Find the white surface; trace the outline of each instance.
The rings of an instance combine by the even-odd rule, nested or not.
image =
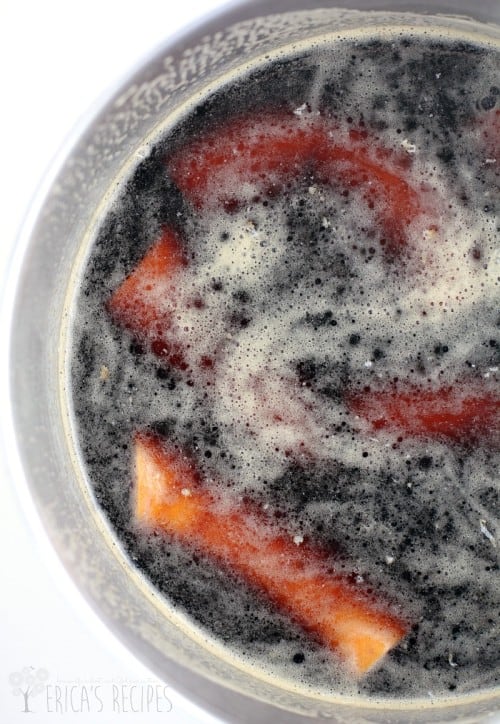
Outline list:
[[[0,525],[3,584],[0,599],[0,721],[9,724],[29,721],[35,724],[58,721],[90,723],[163,722],[167,724],[197,724],[216,721],[164,686],[116,641],[81,599],[46,543],[29,500],[19,497],[15,480],[3,479],[0,488]],[[80,116],[135,63],[170,34],[222,4],[221,0],[142,0],[128,3],[123,0],[89,0],[73,3],[62,0],[0,0],[0,60],[2,92],[0,190],[0,277],[26,209],[46,168]],[[32,673],[44,668],[48,676],[45,690],[29,698],[30,717],[26,717],[22,695],[14,696],[9,677],[27,668]]]

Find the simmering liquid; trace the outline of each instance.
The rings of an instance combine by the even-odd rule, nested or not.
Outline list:
[[[333,39],[247,68],[191,107],[144,150],[144,159],[124,178],[96,233],[81,277],[72,330],[71,395],[80,450],[97,501],[131,560],[177,609],[246,662],[269,674],[319,691],[392,698],[443,697],[498,686],[500,593],[498,573],[499,495],[499,274],[500,52],[490,45],[432,34],[404,32],[387,37]],[[275,530],[288,559],[318,551],[323,579],[342,580],[348,601],[362,599],[402,627],[397,639],[375,663],[357,672],[315,628],[316,604],[302,615],[230,556],[209,548],[207,537],[191,541],[157,519],[145,521],[137,513],[137,440],[149,440],[186,463],[202,489],[210,493],[223,536],[233,511],[251,510],[257,548],[261,531]],[[184,498],[193,496],[191,479],[185,478]],[[161,269],[150,260],[161,249]]]

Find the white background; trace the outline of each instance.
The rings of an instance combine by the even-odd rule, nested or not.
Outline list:
[[[141,58],[164,39],[198,17],[224,4],[221,0],[93,0],[72,3],[67,0],[0,0],[0,70],[2,109],[0,124],[2,147],[0,162],[0,279],[25,211],[48,164],[82,114]],[[29,500],[4,470],[0,488],[0,545],[3,586],[0,601],[0,722],[11,724],[28,721],[36,724],[56,721],[113,724],[131,722],[177,724],[208,724],[216,721],[169,689],[168,696],[173,708],[167,714],[168,702],[162,698],[159,708],[165,712],[115,713],[107,697],[104,712],[87,714],[81,698],[83,687],[100,686],[108,695],[111,685],[145,687],[159,682],[115,640],[83,602],[47,544]],[[22,714],[23,698],[13,695],[8,676],[27,667],[47,669],[50,685],[73,687],[73,702],[63,702],[64,712],[55,711],[55,701],[42,694],[30,700],[31,715]]]
[[[171,34],[224,3],[219,0],[89,0],[74,3],[66,0],[0,0],[0,90],[1,95],[0,134],[2,149],[0,159],[0,279],[4,278],[5,263],[30,200],[48,165],[81,116],[141,59]],[[163,693],[151,712],[127,713],[113,711],[113,686],[124,686],[125,693],[133,693],[160,682],[137,661],[109,633],[77,593],[46,542],[33,509],[14,479],[5,479],[0,486],[0,540],[2,584],[0,599],[0,722],[7,724],[51,722],[124,724],[131,723],[197,724],[216,721],[168,689],[171,712]],[[24,714],[22,697],[13,695],[9,675],[30,666],[48,671],[49,700],[44,692],[30,699],[31,715]],[[56,711],[55,684],[61,686],[61,710]],[[91,687],[98,686],[104,709],[97,713],[100,707]],[[89,698],[90,714],[86,712],[84,688]]]

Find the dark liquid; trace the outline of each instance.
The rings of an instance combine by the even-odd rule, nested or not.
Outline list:
[[[494,393],[498,366],[498,210],[500,205],[498,163],[479,129],[490,122],[500,104],[500,55],[487,46],[408,35],[387,41],[345,40],[258,68],[206,99],[150,151],[150,156],[135,168],[99,229],[82,278],[73,331],[72,396],[81,450],[96,498],[133,562],[171,602],[231,649],[268,672],[322,690],[401,698],[451,695],[496,686],[499,674],[499,609],[497,533],[499,529],[498,449],[491,441],[416,437],[387,431],[369,432],[344,405],[345,389],[360,391],[388,382],[441,385],[463,378]],[[191,454],[199,470],[228,496],[247,496],[286,520],[291,536],[308,537],[332,552],[332,564],[380,595],[411,621],[411,632],[367,675],[353,682],[335,657],[229,570],[163,536],[138,534],[131,517],[132,439],[136,430],[152,429]],[[410,253],[388,254],[384,228],[358,188],[342,182],[328,184],[312,170],[275,194],[248,193],[243,203],[230,209],[195,210],[168,174],[168,158],[191,139],[212,131],[235,113],[243,117],[268,112],[329,119],[346,143],[351,130],[367,132],[377,145],[408,157],[407,181],[433,199],[432,210],[408,230]],[[113,323],[105,309],[106,301],[167,226],[177,230],[189,259],[181,295],[200,300],[196,312],[182,317],[183,343],[199,355],[219,350],[215,386],[207,387],[202,377],[160,360],[131,334]],[[305,421],[273,424],[249,392],[249,380],[260,374],[266,383],[266,398],[278,405],[290,378],[298,392],[286,402],[291,421],[305,407],[313,411]],[[307,455],[295,452],[306,439]]]

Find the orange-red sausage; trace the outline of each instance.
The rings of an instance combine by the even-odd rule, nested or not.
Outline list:
[[[407,633],[407,624],[389,612],[383,604],[343,577],[328,570],[325,555],[308,543],[295,544],[291,534],[287,536],[271,522],[247,505],[216,501],[210,491],[202,485],[192,463],[175,448],[148,434],[137,434],[135,441],[135,486],[134,509],[136,521],[147,528],[166,531],[184,544],[199,550],[221,562],[265,594],[276,605],[335,652],[354,673],[360,676],[378,663]]]

